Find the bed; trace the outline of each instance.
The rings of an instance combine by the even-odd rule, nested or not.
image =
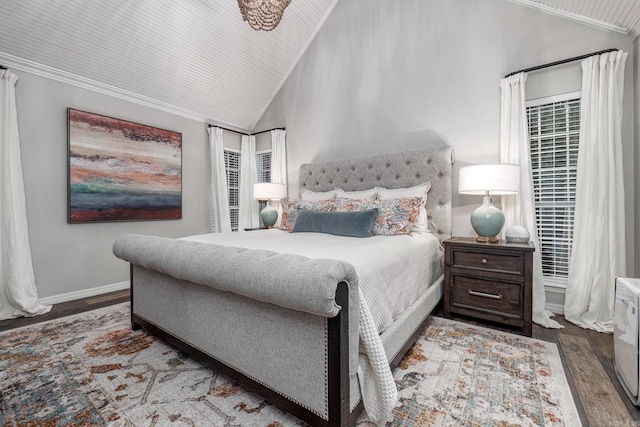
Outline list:
[[[442,241],[451,236],[451,174],[453,155],[451,147],[444,146],[405,152],[304,164],[299,169],[300,191],[327,192],[339,187],[348,193],[375,188],[400,189],[430,183],[426,204],[426,222],[429,232],[398,236],[375,236],[364,239],[340,236],[329,237],[324,233],[291,233],[279,230],[261,230],[242,233],[205,235],[174,239],[153,236],[125,235],[115,241],[113,249],[116,256],[130,263],[131,281],[131,322],[134,329],[143,328],[265,397],[269,401],[312,425],[353,425],[364,408],[374,421],[395,397],[390,368],[396,366],[419,335],[427,317],[442,297]],[[410,291],[398,297],[400,306],[386,311],[379,308],[392,294],[368,292],[368,283],[377,279],[368,276],[383,276],[382,281],[396,281]],[[391,239],[400,246],[416,245],[404,255],[404,267],[394,266],[399,273],[386,275],[384,250],[394,251]],[[335,244],[336,237],[342,253],[335,249],[323,253],[319,248]],[[372,254],[367,256],[359,246],[366,242]],[[413,270],[407,267],[417,265],[427,268]]]

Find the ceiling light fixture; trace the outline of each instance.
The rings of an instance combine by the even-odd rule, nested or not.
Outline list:
[[[277,27],[281,19],[285,9],[289,4],[291,0],[238,0],[238,4],[244,20],[248,22],[251,27],[255,30],[259,30],[270,31]]]

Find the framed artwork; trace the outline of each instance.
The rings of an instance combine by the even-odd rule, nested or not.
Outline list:
[[[68,223],[77,223],[120,221],[167,220],[182,218],[181,205],[182,182],[181,177],[181,159],[182,137],[180,133],[68,108]]]

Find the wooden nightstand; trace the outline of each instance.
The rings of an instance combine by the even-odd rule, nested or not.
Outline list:
[[[532,243],[509,243],[502,240],[498,243],[479,243],[474,238],[454,237],[445,241],[444,303],[444,316],[449,318],[453,314],[463,315],[513,326],[520,328],[526,336],[532,336],[532,291],[533,255],[534,247]]]

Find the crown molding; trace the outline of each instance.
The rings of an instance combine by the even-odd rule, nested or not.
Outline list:
[[[539,10],[546,13],[562,17],[594,27],[604,30],[623,34],[628,36],[633,41],[637,36],[627,28],[622,27],[584,16],[565,11],[542,4],[532,0],[506,0],[512,3],[519,4],[531,8]]]
[[[0,63],[7,68],[28,73],[70,85],[144,106],[200,122],[240,129],[245,129],[242,126],[221,122],[212,117],[138,94],[97,81],[51,67],[6,53],[0,51]]]

